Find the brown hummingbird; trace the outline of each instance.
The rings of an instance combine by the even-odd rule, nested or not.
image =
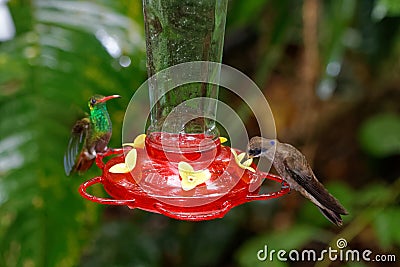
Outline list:
[[[69,175],[73,172],[77,172],[80,174],[86,171],[90,168],[94,161],[97,153],[106,151],[112,132],[112,124],[106,106],[106,101],[121,97],[118,95],[105,96],[95,95],[89,99],[88,105],[90,110],[89,116],[77,121],[72,129],[71,137],[69,141],[67,149],[64,156],[64,166],[66,174]]]
[[[344,207],[339,202],[336,198],[332,196],[322,184],[318,180],[314,174],[305,157],[302,153],[290,144],[280,142],[276,139],[268,139],[260,137],[253,137],[249,142],[247,149],[247,153],[250,158],[257,157],[265,157],[272,162],[274,167],[281,177],[289,184],[290,188],[294,189],[299,192],[317,206],[323,215],[330,221],[338,226],[342,226],[342,220],[341,215],[347,215],[348,213]]]

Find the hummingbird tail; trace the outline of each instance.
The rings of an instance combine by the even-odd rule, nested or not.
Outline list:
[[[79,175],[83,174],[85,172],[91,167],[95,160],[95,158],[88,157],[84,149],[79,156],[76,163],[73,168],[73,171],[71,172],[78,172]]]
[[[339,213],[326,208],[322,208],[318,206],[317,206],[321,213],[330,221],[334,224],[338,226],[342,226],[343,222],[341,216],[342,213]],[[343,215],[345,215],[344,213]]]

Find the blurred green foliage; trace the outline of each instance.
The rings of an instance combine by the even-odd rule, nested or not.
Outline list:
[[[396,16],[400,15],[400,5],[399,1],[393,0],[378,0],[374,8],[375,13],[376,12],[380,12],[382,15],[380,16]]]
[[[365,122],[363,124],[360,130],[360,141],[362,146],[366,152],[374,156],[381,157],[395,155],[400,153],[400,116],[393,114],[378,114],[371,117]]]
[[[314,248],[320,250],[334,244],[339,237],[345,237],[352,249],[372,249],[376,253],[396,254],[400,258],[400,232],[397,225],[400,219],[399,197],[400,157],[399,145],[400,23],[399,0],[340,1],[330,0],[319,1],[317,50],[321,62],[317,66],[313,95],[321,101],[321,106],[339,105],[338,112],[330,114],[315,123],[317,131],[335,132],[337,143],[325,145],[326,135],[314,135],[313,142],[322,146],[330,161],[314,166],[317,174],[324,173],[323,182],[333,178],[339,181],[326,183],[328,188],[351,213],[344,218],[345,225],[340,229],[332,226],[313,205],[299,198],[295,192],[281,199],[237,207],[221,220],[195,223],[176,221],[157,215],[121,207],[105,207],[83,200],[76,191],[80,183],[100,173],[94,168],[83,177],[65,177],[62,164],[63,153],[68,141],[71,125],[87,111],[86,101],[93,94],[121,94],[123,98],[108,104],[114,127],[111,147],[121,146],[121,124],[129,98],[146,78],[143,20],[140,1],[89,0],[85,1],[13,0],[7,2],[16,27],[16,36],[0,45],[0,267],[91,266],[310,266],[304,263],[282,262],[259,262],[256,253],[266,245],[272,249]],[[304,48],[303,37],[304,1],[286,0],[278,1],[236,0],[229,2],[224,61],[251,76],[269,96],[272,82],[293,80],[299,72],[299,59]],[[299,99],[302,94],[289,86],[284,102],[278,103],[277,119],[290,108],[291,99]],[[351,151],[357,154],[348,155],[350,171],[342,171],[343,163],[335,165],[334,161],[346,156]],[[350,139],[347,148],[334,155],[335,145]],[[339,265],[356,266],[381,266],[374,263],[348,263]],[[92,194],[106,195],[100,187],[94,187]],[[317,266],[329,266],[330,262],[317,262]],[[250,131],[254,126],[249,119],[246,123]],[[247,107],[235,106],[239,113]],[[278,92],[286,92],[285,86],[280,86]],[[328,119],[338,116],[339,122]],[[327,131],[319,130],[324,124]]]
[[[10,1],[9,6],[18,32],[13,40],[1,44],[0,53],[0,110],[2,117],[0,124],[0,237],[0,266],[71,266],[79,262],[82,249],[91,234],[90,228],[97,225],[101,207],[82,201],[77,192],[77,187],[82,180],[76,177],[70,178],[65,177],[62,171],[62,158],[73,121],[85,115],[87,98],[95,93],[106,94],[118,93],[126,95],[139,85],[145,77],[145,64],[144,43],[140,18],[136,21],[128,18],[129,10],[123,7],[100,5],[95,1],[89,2],[73,1],[22,1]],[[121,55],[130,56],[133,64],[124,69],[119,63],[119,57],[114,58],[110,56],[102,42],[111,41],[103,38],[113,38],[118,41]],[[124,109],[128,98],[110,108],[113,120],[116,126],[114,145],[118,144],[123,113],[119,111]],[[136,9],[141,9],[138,3]]]

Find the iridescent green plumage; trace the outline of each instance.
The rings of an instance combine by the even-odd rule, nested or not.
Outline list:
[[[120,97],[119,95],[105,96],[96,95],[91,97],[88,104],[90,110],[90,114],[88,118],[84,118],[76,122],[72,130],[72,135],[69,142],[67,150],[64,156],[64,166],[66,174],[68,175],[72,172],[77,172],[81,173],[90,168],[94,161],[97,153],[104,152],[107,148],[112,132],[112,125],[106,106],[106,101],[115,98]]]

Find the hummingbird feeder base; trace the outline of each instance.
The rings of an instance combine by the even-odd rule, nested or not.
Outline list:
[[[130,150],[125,148],[112,149],[102,154],[97,155],[96,164],[102,171],[102,175],[91,179],[82,184],[79,189],[80,194],[85,198],[96,203],[111,205],[125,205],[132,209],[136,208],[151,212],[161,214],[176,219],[190,221],[200,221],[221,218],[232,208],[247,202],[277,198],[286,194],[290,191],[288,184],[280,177],[257,170],[255,164],[251,165],[256,171],[245,170],[235,163],[234,156],[229,147],[221,145],[219,139],[213,143],[213,148],[204,154],[194,153],[169,153],[156,145],[146,136],[146,147],[137,149],[137,162],[135,167],[131,172],[123,173],[112,173],[108,170],[116,164],[125,162],[124,152]],[[211,174],[210,179],[190,190],[184,190],[181,184],[181,179],[177,165],[184,158],[193,165],[207,171]],[[94,196],[86,192],[87,188],[96,184],[102,184],[105,190],[113,198],[103,198]],[[260,186],[264,179],[274,181],[280,186],[280,190],[268,193],[260,194]],[[188,134],[179,143],[187,144],[194,143],[199,144],[206,139],[204,135],[194,134]],[[211,161],[205,165],[203,155],[213,156]],[[111,155],[117,155],[104,163],[103,158]],[[177,136],[172,136],[171,140],[176,141]],[[200,164],[196,159],[200,158]]]

